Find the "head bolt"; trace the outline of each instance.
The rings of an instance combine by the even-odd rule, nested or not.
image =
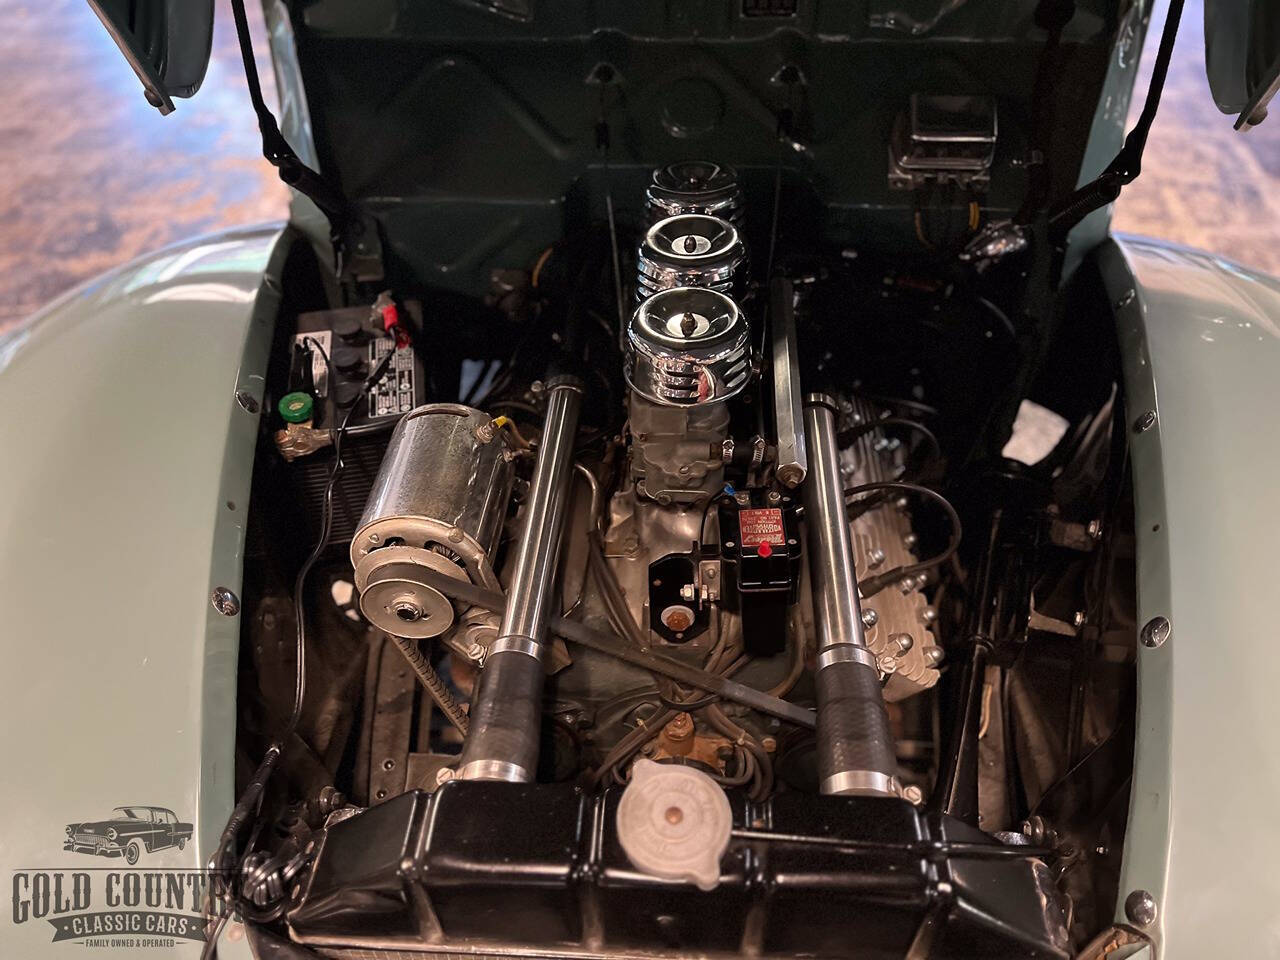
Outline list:
[[[943,661],[945,654],[941,647],[935,646],[924,652],[924,658],[927,665],[936,667]]]
[[[889,641],[899,654],[904,654],[911,650],[914,644],[913,637],[907,633],[898,633],[890,636]]]
[[[868,608],[862,611],[861,619],[864,626],[869,628],[875,626],[878,621],[878,613],[873,608]]]
[[[868,564],[873,567],[878,566],[884,562],[886,555],[883,549],[877,547],[872,549],[868,556]]]

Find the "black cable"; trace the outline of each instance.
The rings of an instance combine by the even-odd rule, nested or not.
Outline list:
[[[307,576],[323,552],[331,532],[333,493],[342,467],[341,444],[349,422],[359,404],[359,400],[348,409],[340,425],[330,429],[334,450],[334,462],[324,491],[320,532],[316,544],[295,579],[293,599],[296,628],[295,698],[291,713],[282,735],[272,742],[228,820],[210,864],[215,873],[225,870],[230,846],[250,819],[259,811],[267,783],[283,755],[285,745],[293,736],[300,721],[306,685],[305,660],[305,618],[303,606],[303,593]],[[386,375],[396,351],[389,351],[362,385],[360,398],[364,397]],[[224,912],[202,951],[202,960],[212,957],[216,948],[216,937],[227,920]],[[239,874],[241,864],[251,849],[251,843],[236,861],[232,877]],[[328,370],[329,380],[333,383],[333,371],[331,365]],[[227,903],[230,910],[231,899],[228,895]],[[327,364],[328,357],[321,348]]]
[[[699,530],[699,543],[705,542],[705,529],[711,506],[726,498],[730,495],[723,489],[710,497],[704,505],[701,515]]]
[[[939,566],[955,555],[961,540],[962,528],[960,517],[952,505],[944,496],[929,488],[921,485],[902,481],[883,481],[863,484],[844,490],[847,505],[847,498],[878,491],[895,490],[927,497],[943,508],[951,525],[951,534],[946,548],[935,556],[913,564],[899,566],[874,577],[859,582],[859,591],[864,599],[872,596],[890,583]]]

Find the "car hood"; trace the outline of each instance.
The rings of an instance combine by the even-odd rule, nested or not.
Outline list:
[[[1151,5],[1150,0],[865,0],[727,0],[699,3],[477,0],[425,3],[408,0],[265,0],[264,8],[280,94],[279,126],[299,156],[378,222],[389,282],[408,279],[477,296],[488,291],[493,269],[531,263],[581,213],[603,217],[606,195],[639,196],[652,169],[677,160],[706,158],[737,167],[746,182],[772,183],[777,166],[816,196],[797,196],[788,210],[811,210],[815,225],[837,244],[873,234],[909,249],[914,198],[887,178],[887,145],[916,94],[964,94],[994,100],[999,137],[982,205],[992,220],[1020,211],[1029,195],[1048,207],[1093,178],[1118,150]],[[208,57],[213,5],[207,0],[91,0],[161,109],[196,91]],[[1204,0],[1211,76],[1219,105],[1258,120],[1275,75],[1277,16],[1271,5],[1243,0]],[[1055,10],[1071,12],[1054,44],[1048,27]]]
[[[1280,5],[1263,0],[1204,0],[1206,70],[1214,99],[1223,112],[1237,114],[1236,129],[1252,127],[1265,119],[1269,102],[1280,88]]]

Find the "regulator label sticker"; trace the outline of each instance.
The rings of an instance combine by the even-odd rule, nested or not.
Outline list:
[[[786,544],[782,510],[778,508],[743,509],[738,513],[740,542],[743,547],[756,547],[764,543],[781,546]]]
[[[413,410],[415,395],[415,369],[414,354],[411,348],[396,349],[394,338],[387,337],[374,340],[369,344],[369,369],[373,370],[389,351],[395,350],[395,354],[387,373],[370,393],[368,414],[370,418],[404,414]]]

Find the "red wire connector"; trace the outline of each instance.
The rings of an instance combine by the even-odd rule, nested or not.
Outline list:
[[[383,291],[376,299],[372,307],[376,322],[379,319],[384,330],[395,337],[397,349],[404,349],[410,345],[410,340],[407,328],[401,323],[398,307],[390,291]]]

